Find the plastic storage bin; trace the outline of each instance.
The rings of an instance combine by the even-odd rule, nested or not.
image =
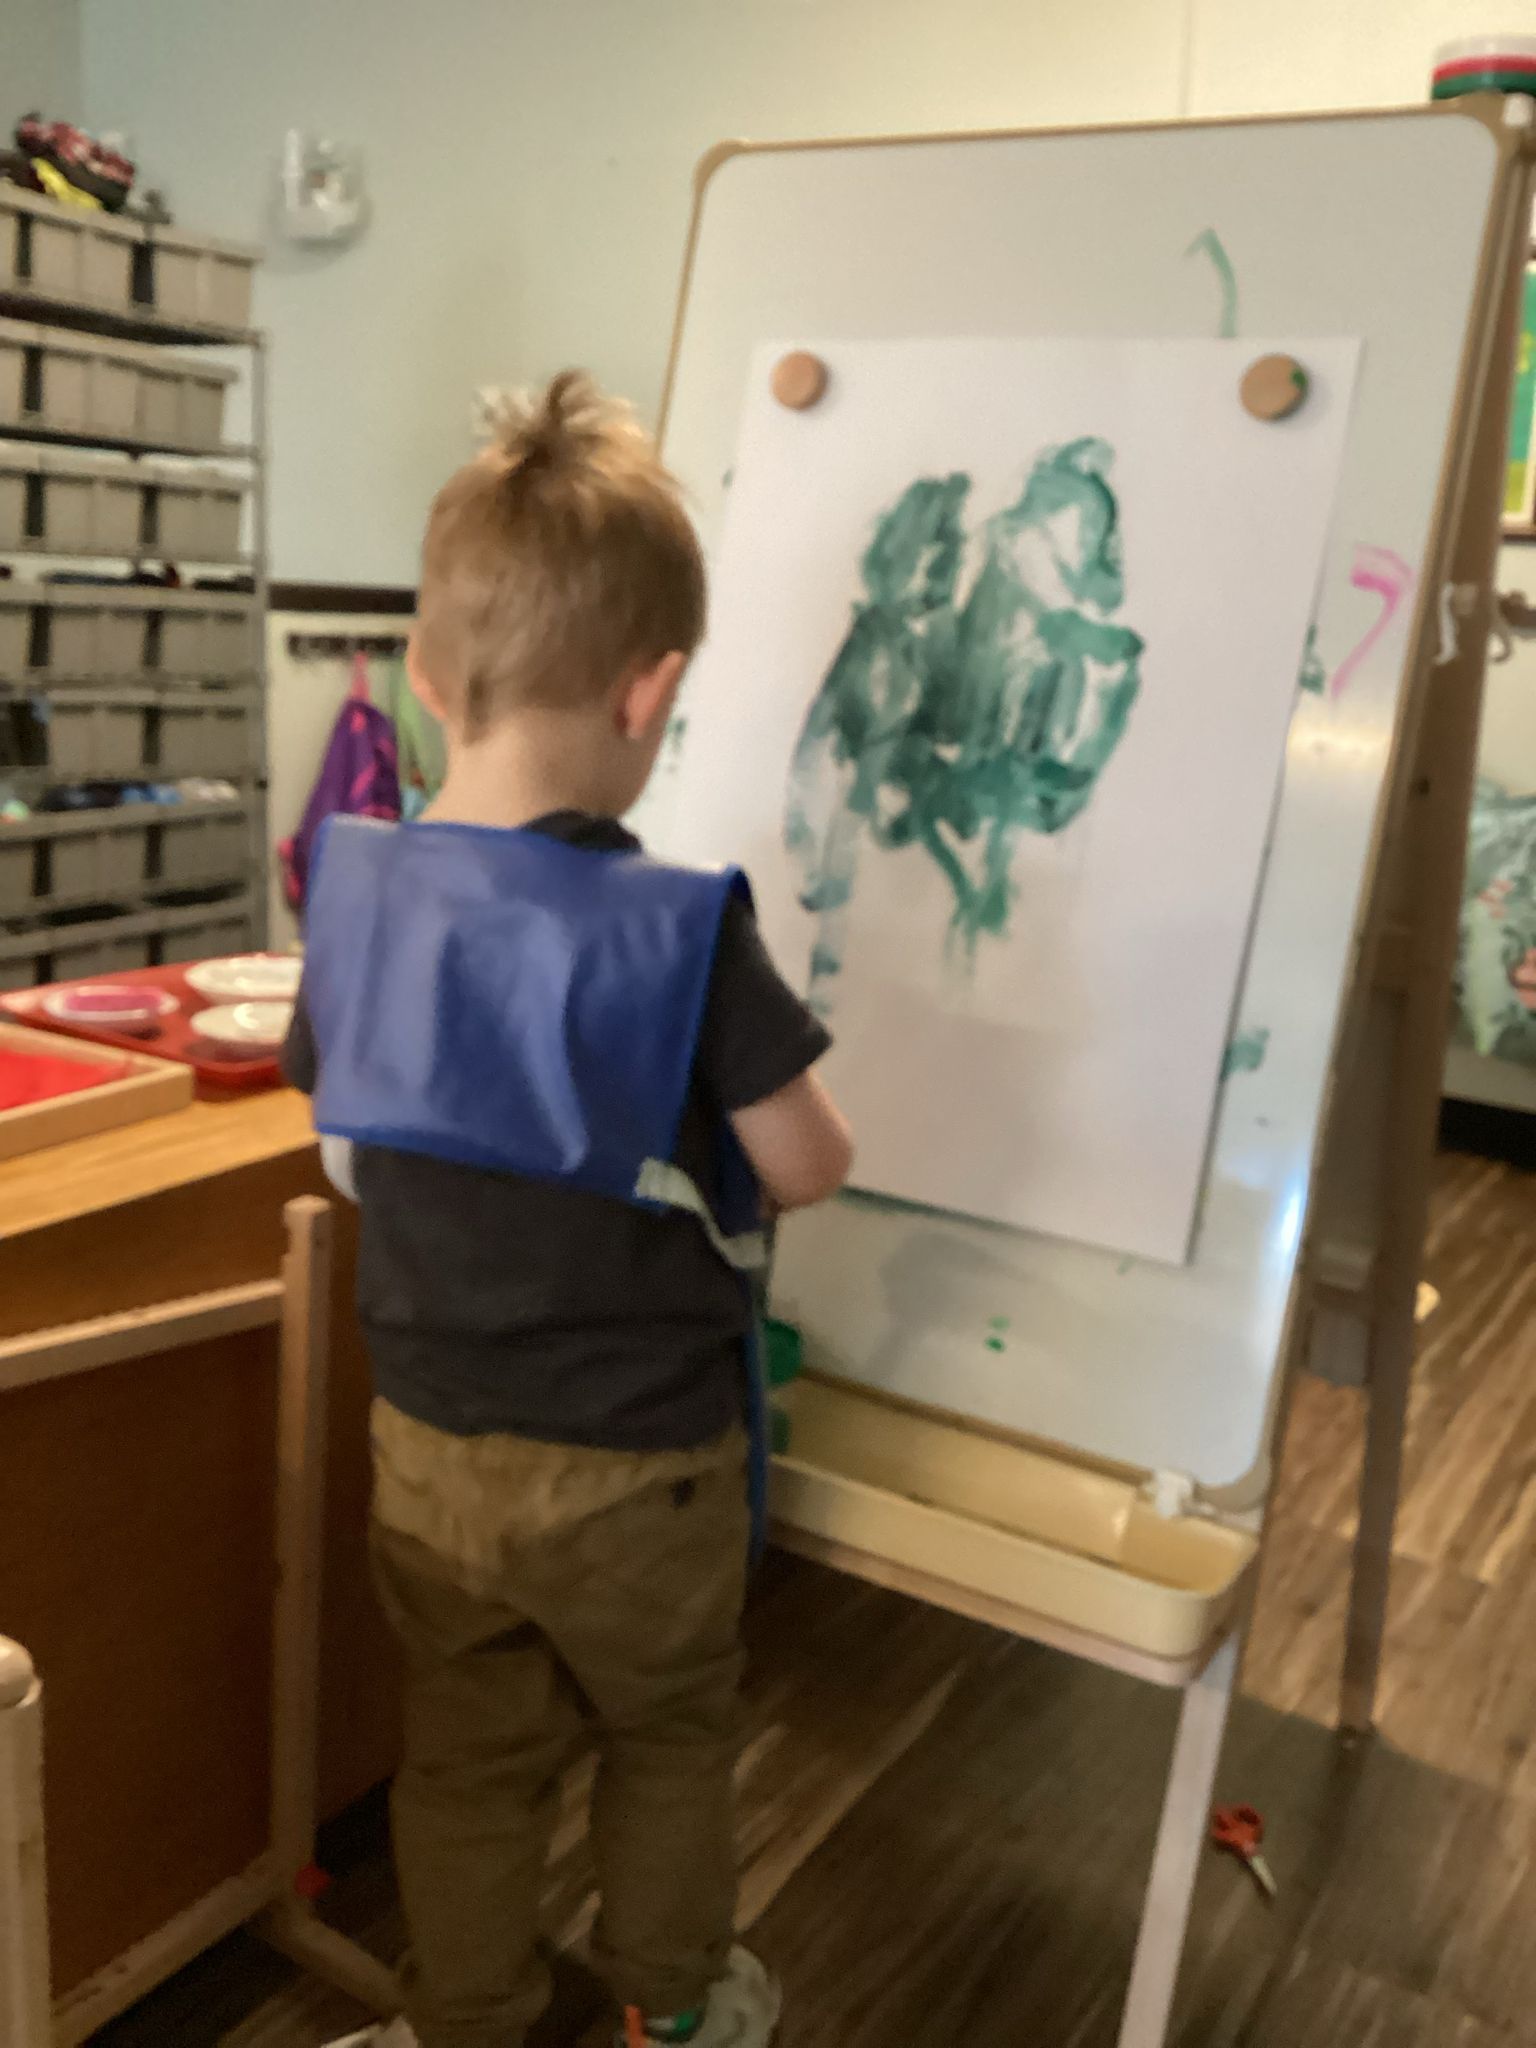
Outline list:
[[[33,330],[19,323],[0,321],[0,424],[14,424],[22,421],[25,381],[26,353]]]
[[[167,697],[160,706],[158,770],[163,777],[214,776],[237,778],[249,772],[256,724],[251,706],[239,701],[208,694],[196,697]]]
[[[100,212],[64,206],[46,196],[0,184],[0,284],[47,298],[123,313],[132,312],[135,257],[145,238],[141,224]]]
[[[160,829],[159,881],[169,884],[194,884],[235,879],[243,873],[251,854],[248,816],[243,809],[231,809],[228,814],[165,820]]]
[[[12,579],[0,583],[0,679],[16,679],[30,666],[34,610],[39,596],[39,586]]]
[[[151,939],[145,934],[104,935],[98,927],[90,927],[92,935],[72,939],[66,936],[67,929],[50,933],[50,975],[53,980],[61,981],[142,969],[150,965]]]
[[[0,992],[9,992],[34,986],[42,979],[45,956],[37,947],[36,940],[28,941],[28,950],[13,952],[8,950],[0,951]]]
[[[161,963],[172,964],[224,957],[248,950],[253,942],[253,929],[249,911],[243,908],[237,912],[221,911],[218,906],[210,906],[207,918],[166,931],[158,944]]]
[[[40,326],[30,347],[27,398],[40,423],[50,430],[94,435],[113,440],[133,439],[137,431],[139,376],[137,353],[130,345]]]
[[[44,894],[51,899],[110,900],[137,893],[147,880],[150,826],[128,809],[86,815],[91,821],[71,817],[67,826],[44,841]]]
[[[0,446],[0,550],[26,548],[68,554],[130,555],[139,551],[143,512],[143,489],[133,468],[127,460],[58,450],[8,449]]]
[[[154,228],[148,238],[154,311],[163,319],[233,328],[245,328],[250,321],[253,274],[260,252],[246,245],[189,235],[172,228]]]
[[[46,665],[53,677],[92,680],[141,675],[148,666],[153,624],[163,593],[147,588],[107,585],[45,586]]]
[[[50,699],[44,730],[45,766],[59,780],[134,779],[146,772],[146,699],[113,694],[101,697],[59,692]]]
[[[161,628],[159,667],[166,676],[206,682],[233,681],[250,674],[256,664],[251,601],[241,595],[211,592],[167,593]]]
[[[19,824],[0,822],[0,918],[14,917],[25,914],[35,898],[36,840]]]
[[[42,454],[0,447],[0,549],[17,548],[24,544],[28,536],[29,494],[36,491],[35,479],[41,475]]]
[[[147,529],[156,547],[168,558],[215,562],[239,557],[244,486],[240,479],[214,469],[189,469],[160,463],[146,471],[150,500]]]
[[[190,452],[215,452],[221,445],[225,393],[238,374],[234,368],[170,353],[161,348],[79,334],[57,328],[0,321],[0,423],[32,423],[51,431]]]

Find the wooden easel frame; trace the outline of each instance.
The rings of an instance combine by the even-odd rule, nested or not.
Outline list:
[[[53,1328],[0,1343],[0,1390],[120,1364],[225,1335],[273,1326],[279,1329],[271,1773],[269,1846],[258,1859],[50,2006],[41,1735],[43,1690],[24,1650],[0,1638],[0,2037],[8,2048],[73,2048],[220,1938],[249,1921],[275,1947],[381,2013],[400,2010],[399,1982],[383,1964],[323,1924],[295,1886],[314,1861],[316,1825],[316,1741],[332,1212],[324,1200],[303,1196],[284,1209],[289,1244],[280,1277],[170,1301],[154,1307]]]
[[[1536,164],[1536,102],[1489,95],[1453,110],[1488,126],[1502,153],[1500,201],[1488,223],[1411,639],[1406,686],[1367,870],[1367,900],[1356,930],[1351,994],[1334,1046],[1310,1229],[1297,1268],[1276,1374],[1278,1440],[1296,1367],[1339,1349],[1339,1322],[1350,1325],[1370,1406],[1340,1722],[1351,1733],[1371,1726],[1383,1631],[1414,1334],[1418,1267],[1426,1222],[1496,553],[1507,418]],[[1118,2048],[1164,2048],[1200,1859],[1206,1847],[1211,1799],[1263,1553],[1261,1545],[1216,1636],[1182,1663],[1154,1658],[876,1554],[781,1523],[775,1533],[783,1547],[886,1587],[1183,1693]],[[793,151],[911,140],[888,136],[719,146],[701,160],[662,406],[663,431],[672,405],[709,178],[739,150]],[[1389,1061],[1391,1081],[1364,1128],[1351,1119],[1352,1079],[1372,1056]],[[1447,613],[1458,627],[1454,656],[1441,645]],[[1364,1187],[1366,1216],[1350,1218]],[[927,141],[988,139],[960,133]]]
[[[1496,132],[1520,134],[1519,176],[1507,180],[1501,215],[1489,225],[1480,281],[1481,322],[1474,323],[1444,477],[1439,543],[1421,587],[1407,714],[1402,722],[1363,937],[1353,1014],[1335,1068],[1312,1229],[1302,1260],[1313,1290],[1312,1347],[1355,1356],[1353,1373],[1366,1388],[1368,1416],[1350,1589],[1340,1721],[1345,1732],[1362,1736],[1374,1726],[1416,1337],[1416,1304],[1431,1192],[1489,638],[1497,619],[1496,575],[1508,431],[1536,175],[1536,100],[1487,98],[1466,107]],[[1388,1076],[1383,1090],[1362,1085],[1372,1066]]]

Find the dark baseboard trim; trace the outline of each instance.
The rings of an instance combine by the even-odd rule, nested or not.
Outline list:
[[[272,611],[310,613],[369,613],[411,616],[416,608],[416,591],[410,587],[274,581],[268,587],[268,608]]]
[[[1536,1116],[1513,1109],[1448,1097],[1442,1100],[1439,1129],[1440,1143],[1444,1149],[1470,1153],[1507,1162],[1525,1171],[1536,1171]]]

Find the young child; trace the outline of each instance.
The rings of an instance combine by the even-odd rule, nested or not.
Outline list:
[[[761,1963],[735,1946],[732,1783],[749,1538],[746,1350],[751,1319],[742,1248],[769,1213],[819,1201],[843,1183],[852,1157],[846,1125],[811,1070],[830,1040],[767,958],[741,877],[663,867],[618,822],[645,787],[706,612],[703,560],[674,483],[629,413],[568,372],[537,403],[505,407],[492,446],[442,488],[427,527],[411,683],[446,728],[449,764],[440,796],[419,822],[398,827],[335,819],[322,838],[308,907],[305,981],[284,1061],[290,1080],[311,1092],[330,1158],[350,1141],[350,1186],[360,1203],[359,1308],[375,1373],[373,1541],[378,1587],[407,1659],[406,1748],[394,1795],[395,1854],[411,1939],[407,2019],[353,2039],[404,2048],[519,2048],[550,1995],[534,1932],[561,1768],[584,1732],[599,1749],[591,1828],[602,1899],[594,1955],[624,2012],[622,2043],[762,2048],[775,2034],[780,1995]]]

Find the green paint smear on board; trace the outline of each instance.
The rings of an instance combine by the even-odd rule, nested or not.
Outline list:
[[[1315,621],[1309,626],[1305,644],[1299,680],[1301,690],[1321,695],[1326,692],[1327,672],[1319,654],[1317,644],[1317,627]]]
[[[1264,1064],[1270,1037],[1270,1030],[1261,1028],[1237,1035],[1227,1046],[1222,1065],[1222,1079],[1236,1074],[1256,1071]]]
[[[1021,832],[1059,833],[1083,813],[1120,742],[1140,690],[1141,636],[1114,619],[1124,595],[1118,505],[1109,481],[1114,456],[1105,441],[1085,437],[1038,457],[1017,500],[981,524],[973,549],[964,516],[973,480],[963,473],[919,479],[880,517],[861,565],[865,592],[802,729],[791,767],[784,822],[785,846],[800,876],[799,901],[816,918],[809,991],[813,1007],[826,1015],[843,961],[850,905],[864,846],[893,854],[916,848],[941,871],[953,899],[946,946],[970,963],[981,940],[1006,936],[1015,893],[1012,865]],[[963,589],[968,551],[980,563]]]
[[[1221,292],[1221,303],[1218,332],[1222,338],[1235,338],[1238,332],[1239,316],[1239,287],[1234,267],[1219,234],[1214,228],[1208,228],[1195,237],[1186,252],[1186,256],[1204,255],[1208,257],[1216,273]]]
[[[999,1353],[1006,1351],[1006,1336],[1011,1328],[1011,1318],[1004,1316],[997,1316],[990,1319],[988,1326],[989,1334],[984,1341],[987,1349]]]

